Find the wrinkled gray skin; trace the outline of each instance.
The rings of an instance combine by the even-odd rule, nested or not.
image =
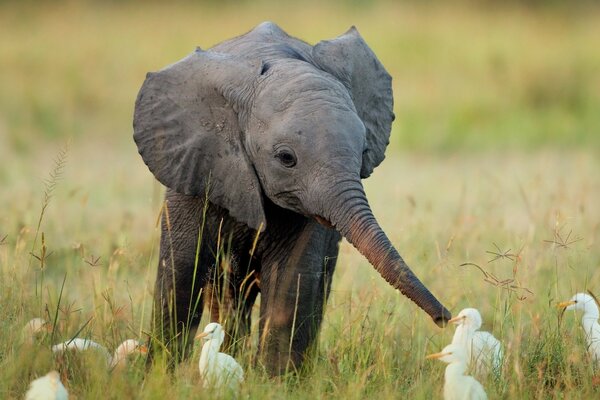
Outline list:
[[[156,178],[168,188],[163,216],[159,267],[155,291],[155,314],[160,333],[173,354],[179,355],[186,346],[186,336],[196,330],[205,303],[211,310],[211,318],[227,322],[228,333],[248,334],[252,304],[260,292],[259,357],[270,372],[279,374],[291,365],[298,367],[317,335],[329,290],[342,235],[362,253],[389,284],[401,291],[432,317],[440,327],[452,316],[412,273],[379,226],[370,209],[361,181],[383,160],[393,120],[391,78],[354,27],[338,38],[312,46],[288,35],[273,23],[263,23],[247,34],[222,43],[206,51],[200,50],[156,73],[149,73],[140,91],[135,107],[134,136],[141,156]],[[224,244],[227,263],[216,261],[218,243]],[[228,303],[218,311],[215,299]],[[252,243],[260,232],[255,249]]]

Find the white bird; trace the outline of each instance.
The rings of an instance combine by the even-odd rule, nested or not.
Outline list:
[[[469,365],[476,375],[483,376],[487,375],[491,369],[495,374],[499,375],[501,371],[503,353],[501,343],[491,333],[484,331],[478,331],[482,324],[482,319],[480,314],[477,309],[471,308],[465,308],[455,317],[448,321],[457,325],[456,330],[451,343],[462,347],[466,354],[466,358]]]
[[[110,358],[109,366],[110,368],[121,367],[126,363],[129,356],[135,354],[143,355],[148,353],[148,350],[146,346],[137,340],[133,339],[127,339],[118,346],[115,350],[111,359]]]
[[[583,311],[582,322],[584,333],[588,347],[588,351],[593,361],[600,364],[600,325],[598,322],[600,315],[598,305],[593,297],[585,293],[578,293],[572,297],[569,301],[562,302],[557,305],[558,308],[562,308],[568,311],[573,310],[578,310]]]
[[[42,318],[33,318],[25,324],[25,325],[22,329],[22,335],[24,342],[29,344],[33,344],[37,337],[43,334],[50,333],[53,326]]]
[[[31,382],[29,389],[25,396],[25,400],[68,400],[68,393],[60,380],[59,375],[57,371],[51,371],[46,375]]]
[[[205,328],[203,332],[197,335],[195,339],[203,339],[207,342],[202,347],[199,363],[199,368],[203,383],[203,388],[221,388],[226,387],[233,391],[237,390],[241,382],[244,382],[244,373],[242,368],[232,356],[219,352],[220,347],[223,342],[225,335],[221,325],[217,323],[209,323]]]
[[[128,356],[135,353],[142,354],[146,354],[148,350],[146,346],[134,339],[127,339],[117,347],[112,356],[105,347],[89,339],[75,338],[68,341],[52,346],[52,350],[55,354],[73,350],[78,351],[84,351],[89,349],[93,349],[101,352],[107,360],[107,365],[110,369],[123,365],[126,361]]]
[[[445,371],[445,379],[443,392],[445,400],[486,400],[487,396],[483,387],[476,379],[471,376],[465,375],[467,356],[462,346],[451,344],[444,348],[441,352],[426,356],[427,359],[438,359],[448,364]]]

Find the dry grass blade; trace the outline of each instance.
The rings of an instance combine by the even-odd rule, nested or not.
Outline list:
[[[494,247],[496,247],[497,251],[498,252],[491,251],[487,251],[485,252],[492,255],[495,257],[488,261],[488,263],[489,263],[493,262],[499,259],[508,259],[511,261],[515,261],[515,260],[517,256],[516,254],[510,253],[511,249],[505,250],[507,251],[502,251],[496,243],[493,243]]]
[[[69,149],[69,143],[66,143],[64,147],[60,149],[58,154],[54,160],[54,166],[50,173],[48,178],[44,179],[44,191],[41,209],[30,254],[41,261],[40,258],[36,257],[33,253],[41,226],[46,210],[49,205],[55,189],[59,181],[62,177],[66,163]]]
[[[84,262],[91,266],[91,267],[95,267],[102,266],[102,264],[98,262],[101,258],[101,256],[99,256],[96,258],[92,255],[90,255],[89,259],[84,259]]]
[[[467,263],[463,263],[459,265],[459,267],[468,266],[473,266],[480,270],[483,274],[485,278],[487,278],[491,275],[478,265],[474,263],[468,262]]]
[[[37,255],[32,252],[29,254],[40,262],[40,269],[43,270],[45,269],[47,258],[54,252],[48,252],[47,249],[45,241],[45,236],[43,231],[41,235],[42,247],[39,255]]]
[[[597,296],[589,289],[587,290],[588,294],[590,294],[596,303],[596,304],[600,309],[600,301],[599,301]]]
[[[486,271],[481,267],[477,264],[468,262],[458,265],[461,266],[473,266],[480,270],[484,276],[483,281],[490,284],[494,286],[517,294],[517,299],[522,301],[526,299],[528,297],[518,292],[525,292],[534,295],[534,293],[529,289],[518,284],[515,278],[500,279],[493,274]]]
[[[76,339],[79,335],[95,318],[96,317],[92,316],[77,330],[67,342],[66,344],[68,345]]]
[[[77,304],[76,301],[71,301],[71,302],[65,305],[60,305],[58,308],[61,314],[67,318],[72,314],[78,313],[82,311],[82,308],[75,308],[76,304]]]
[[[566,237],[563,237],[560,231],[562,229],[560,228],[554,230],[554,238],[551,240],[544,240],[544,242],[552,244],[560,248],[565,249],[569,249],[571,245],[584,239],[583,238],[577,237],[571,240],[572,230],[570,230]]]

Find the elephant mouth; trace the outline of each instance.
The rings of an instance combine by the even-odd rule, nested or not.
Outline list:
[[[313,215],[316,221],[327,228],[333,228],[333,224],[328,220],[327,219],[317,215]]]

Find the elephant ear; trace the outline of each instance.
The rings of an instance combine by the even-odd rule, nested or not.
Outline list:
[[[235,101],[230,98],[235,89],[248,84],[253,76],[260,74],[260,65],[253,65],[232,56],[198,49],[194,53],[156,73],[149,73],[138,95],[134,115],[134,138],[140,154],[150,170],[162,184],[182,194],[207,197],[211,202],[227,209],[233,217],[254,229],[265,228],[265,219],[261,189],[255,171],[248,158],[242,142],[242,134],[234,107]]]
[[[362,178],[368,177],[379,164],[383,161],[391,130],[391,125],[394,119],[393,109],[392,78],[360,35],[356,28],[352,27],[348,32],[332,40],[321,41],[313,47],[312,53],[315,64],[321,69],[331,74],[343,83],[349,91],[359,116],[362,120],[366,129],[366,148],[363,153],[361,173]]]

